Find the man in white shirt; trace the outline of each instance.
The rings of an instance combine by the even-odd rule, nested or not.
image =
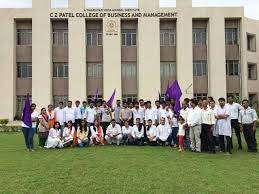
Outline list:
[[[59,102],[59,106],[54,109],[54,112],[56,121],[58,121],[60,123],[61,127],[62,130],[64,127],[64,122],[65,120],[64,115],[65,117],[64,113],[63,102],[61,102],[63,101]]]
[[[112,112],[111,107],[110,109],[107,105],[107,103],[108,102],[104,101],[103,100],[102,105],[100,109],[101,117],[101,122],[103,130],[104,136],[105,138],[107,128],[110,124],[112,117]]]
[[[140,119],[140,122],[143,126],[144,113],[144,109],[140,109],[139,104],[139,102],[135,102],[135,106],[132,110],[133,116],[133,123],[135,126],[136,122],[137,117],[138,118]]]
[[[133,130],[132,126],[129,125],[129,121],[125,121],[124,124],[124,126],[122,126],[122,141],[124,145],[133,144],[134,140],[132,136],[132,132]]]
[[[170,126],[171,125],[169,125],[165,123],[165,119],[163,116],[160,121],[160,125],[157,126],[157,141],[158,143],[164,145],[162,146],[166,145],[170,145],[170,144],[172,140],[172,130]]]
[[[201,140],[201,150],[207,152],[212,153],[210,154],[215,154],[215,147],[213,139],[213,127],[215,124],[215,116],[214,111],[209,108],[208,109],[208,104],[207,100],[203,100],[203,109],[201,110],[202,114],[202,121]]]
[[[216,150],[220,149],[219,148],[219,135],[218,130],[216,126],[217,119],[216,121],[215,119],[215,125],[211,128],[213,128],[213,140],[215,147]],[[214,118],[217,112],[218,107],[215,103],[215,101],[213,98],[210,102],[209,107],[214,113]]]
[[[231,142],[231,138],[232,134],[230,116],[230,112],[228,107],[225,103],[225,99],[223,98],[219,98],[219,105],[220,105],[218,109],[215,117],[217,120],[217,125],[219,136],[221,151],[224,152],[226,151],[225,149],[225,145],[224,138],[226,138],[227,143],[227,154],[232,154],[231,149],[232,149]]]
[[[156,124],[157,114],[157,113],[156,109],[152,108],[151,105],[151,101],[147,101],[146,103],[147,107],[145,111],[145,122],[147,125],[147,121],[150,119],[152,120],[153,124]]]
[[[75,114],[75,127],[78,128],[76,127],[80,126],[82,117],[81,112],[80,105],[80,101],[77,100],[75,103],[75,108],[74,106]]]
[[[116,122],[114,118],[113,120],[112,118],[111,123],[107,128],[106,135],[105,137],[106,141],[110,144],[115,143],[119,146],[122,139],[122,133],[121,128],[119,124],[116,124]]]
[[[94,121],[97,115],[96,109],[95,108],[93,102],[90,102],[90,106],[85,110],[85,116],[88,128],[90,129],[90,127],[94,125]]]
[[[69,122],[67,121],[72,121],[73,125],[75,124],[75,110],[76,109],[72,108],[72,101],[68,101],[67,103],[67,107],[65,108],[64,109],[64,119],[65,125]]]
[[[242,150],[242,144],[240,131],[240,127],[238,122],[239,112],[244,108],[239,104],[234,102],[234,96],[232,95],[231,94],[228,98],[228,104],[227,104],[229,108],[230,114],[231,124],[231,128],[235,130],[235,132],[238,142],[238,149],[241,150]],[[233,149],[232,137],[231,140],[232,147]]]
[[[148,142],[150,146],[156,146],[157,144],[157,130],[156,126],[152,124],[152,120],[149,119],[148,122],[146,129],[146,134],[147,142]]]
[[[239,118],[240,127],[244,134],[245,139],[247,144],[248,150],[248,152],[257,152],[256,132],[256,123],[258,119],[258,117],[256,111],[250,107],[249,108],[249,104],[248,100],[243,100],[242,102],[243,108],[241,111],[240,109]]]
[[[189,102],[188,100],[184,100],[182,103],[182,107],[180,111],[180,116],[183,118],[186,123],[187,121],[187,120],[189,109]],[[190,131],[189,127],[186,127],[185,130],[184,145],[184,146],[186,149],[190,149]]]
[[[201,141],[200,137],[201,133],[201,122],[202,117],[201,114],[201,110],[198,106],[198,103],[196,99],[192,99],[190,100],[191,104],[191,108],[188,113],[187,120],[188,127],[190,128],[190,134],[191,146],[191,150],[194,152],[201,152]]]

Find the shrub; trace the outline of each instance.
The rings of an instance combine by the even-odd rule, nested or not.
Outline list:
[[[7,119],[0,119],[0,125],[4,126],[8,124],[9,120]]]

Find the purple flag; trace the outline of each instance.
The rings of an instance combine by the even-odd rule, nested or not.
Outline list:
[[[24,124],[31,128],[32,127],[31,112],[30,103],[29,94],[27,94],[27,95],[24,108],[23,111],[22,120]]]
[[[115,97],[116,91],[116,89],[114,89],[114,91],[110,98],[107,102],[107,106],[111,108],[112,108],[112,105]]]
[[[182,95],[182,93],[181,89],[177,80],[176,79],[172,86],[172,97],[175,101],[174,112],[176,112],[179,117],[179,113],[181,109],[180,100],[180,99]]]

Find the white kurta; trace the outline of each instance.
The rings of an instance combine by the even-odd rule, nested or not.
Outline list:
[[[61,130],[58,130],[51,128],[49,132],[48,138],[46,144],[45,148],[55,148],[57,147],[62,148],[63,146],[63,144],[60,138],[61,132]]]
[[[230,115],[225,119],[218,119],[216,123],[217,123],[216,125],[219,135],[222,135],[231,137],[232,133],[231,126],[230,114],[228,106],[225,105],[222,109],[220,106],[219,106],[216,113],[217,117],[219,115],[225,115],[223,114]]]

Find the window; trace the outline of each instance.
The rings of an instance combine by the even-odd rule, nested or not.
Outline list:
[[[125,77],[135,77],[137,74],[137,68],[136,64],[122,64],[122,76]]]
[[[68,46],[68,30],[66,29],[62,29],[64,30],[54,30],[52,33],[52,41],[54,46]]]
[[[17,29],[17,45],[31,45],[32,43],[32,30],[30,29]]]
[[[231,45],[238,44],[238,29],[236,28],[226,28],[225,31],[225,41],[227,45]]]
[[[24,95],[25,96],[20,95],[22,96],[17,96],[16,103],[16,112],[19,119],[22,115],[23,110],[25,105],[26,97],[28,96]],[[30,97],[30,104],[31,102],[31,95]]]
[[[96,98],[96,102],[97,101],[102,101],[103,100],[103,96],[101,95],[97,95],[99,96],[95,97],[95,95],[88,95],[87,100],[88,98],[88,102],[92,101],[92,99]]]
[[[68,8],[68,0],[51,0],[51,8]]]
[[[207,61],[194,61],[193,64],[193,76],[207,76]]]
[[[255,64],[249,63],[248,66],[248,79],[251,80],[257,80],[257,65]]]
[[[136,94],[130,95],[124,94],[126,95],[122,95],[122,101],[125,102],[137,102],[138,100],[138,98]]]
[[[121,42],[122,46],[136,46],[137,37],[136,30],[134,29],[132,30],[122,30],[121,37]]]
[[[194,93],[194,98],[196,98],[198,100],[205,98],[207,98],[207,94],[205,93]]]
[[[101,31],[99,30],[88,30],[87,34],[86,35],[86,42],[87,46],[102,46],[103,44],[103,35]]]
[[[161,62],[160,71],[160,76],[163,77],[176,77],[177,73],[176,72],[176,63],[174,62]]]
[[[228,60],[226,63],[226,74],[229,76],[238,76],[239,74],[239,61],[233,60]]]
[[[64,96],[53,96],[53,105],[54,107],[58,107],[59,106],[59,102],[63,101],[62,102],[64,103],[64,107],[67,106],[68,96],[66,95],[62,95]]]
[[[193,28],[193,44],[200,44],[205,45],[207,40],[207,29],[205,28]]]
[[[53,63],[53,77],[56,78],[68,78],[68,64],[66,63]]]
[[[91,63],[87,64],[87,73],[88,77],[97,77],[102,78],[103,76],[103,66],[102,64],[94,63]]]
[[[256,50],[256,35],[251,34],[247,34],[247,50],[253,52],[257,51]]]
[[[32,76],[32,63],[30,62],[26,63],[24,62],[20,62],[22,63],[17,63],[17,77],[20,78],[31,78]]]
[[[163,30],[164,29],[160,30],[160,46],[175,46],[176,44],[176,33],[173,29],[169,29],[167,30],[165,29]]]
[[[85,3],[86,7],[101,8],[103,7],[103,0],[85,0]]]

